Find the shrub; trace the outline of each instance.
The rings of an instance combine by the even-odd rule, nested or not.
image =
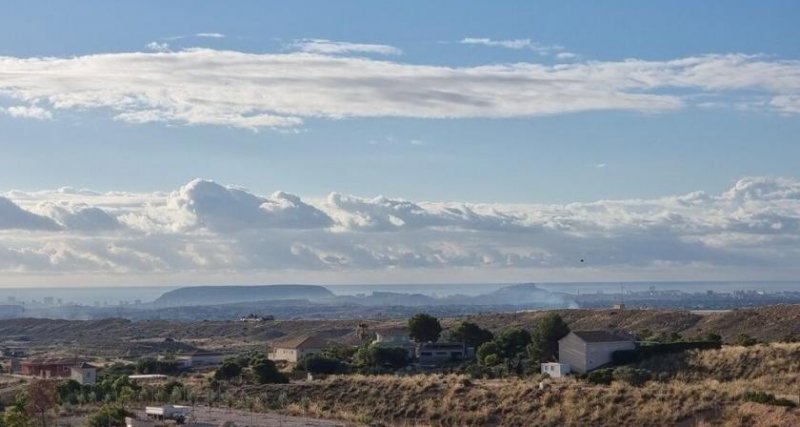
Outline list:
[[[613,365],[622,365],[636,363],[654,356],[673,353],[678,353],[690,350],[700,350],[717,349],[721,348],[721,341],[675,341],[677,342],[659,343],[653,343],[640,346],[632,350],[618,350],[613,352],[611,356]]]
[[[338,359],[319,354],[315,354],[303,358],[298,366],[304,370],[316,374],[334,374],[344,371],[344,364]]]
[[[221,366],[217,369],[214,375],[214,378],[220,380],[229,380],[238,376],[241,375],[242,370],[242,366],[236,362],[232,360],[225,360]]]
[[[382,368],[386,368],[395,370],[405,367],[408,363],[408,352],[405,348],[399,347],[388,347],[377,345],[362,348],[357,356],[360,364],[373,367]]]
[[[252,370],[257,382],[260,384],[275,383],[284,384],[290,382],[287,376],[279,372],[274,362],[271,360],[260,358],[258,359],[254,359],[252,363]]]
[[[120,406],[112,405],[107,405],[102,407],[97,411],[88,417],[86,425],[90,427],[125,426],[124,417],[132,415]]]
[[[590,371],[586,376],[587,381],[593,384],[602,384],[607,385],[611,383],[614,378],[614,370],[609,368],[597,369],[599,370]]]
[[[615,368],[613,372],[613,380],[622,381],[637,387],[644,385],[647,381],[651,379],[651,375],[650,371],[643,369],[639,369],[628,367]]]
[[[746,334],[740,334],[734,339],[733,344],[736,345],[747,347],[754,345],[758,343],[758,340]]]
[[[782,398],[777,398],[772,394],[764,392],[756,391],[748,391],[743,394],[743,400],[757,403],[773,405],[778,406],[795,407],[796,403],[788,399]]]

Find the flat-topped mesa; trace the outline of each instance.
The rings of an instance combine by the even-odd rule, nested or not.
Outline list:
[[[171,307],[205,305],[214,305],[244,302],[297,299],[314,300],[320,300],[334,297],[333,293],[325,287],[314,285],[256,285],[252,286],[203,286],[183,287],[165,293],[154,301],[154,305],[160,307]]]

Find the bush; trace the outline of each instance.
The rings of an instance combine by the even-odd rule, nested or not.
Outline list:
[[[289,379],[283,373],[279,372],[274,362],[271,360],[260,358],[258,359],[254,359],[252,363],[252,370],[257,382],[261,384],[273,383],[284,384],[289,382]]]
[[[408,352],[405,348],[399,347],[387,347],[376,345],[363,348],[359,351],[358,358],[361,364],[374,367],[385,368],[396,370],[405,367],[408,363]]]
[[[643,369],[639,369],[628,367],[614,368],[613,375],[613,380],[622,381],[637,387],[644,385],[647,381],[651,379],[651,375],[650,371]]]
[[[586,374],[586,380],[593,384],[599,384],[608,385],[613,381],[614,377],[614,370],[609,368],[605,368],[592,371]]]
[[[177,374],[180,370],[180,365],[178,361],[157,360],[152,358],[146,358],[138,360],[135,369],[136,373],[141,374],[159,374],[172,375]]]
[[[677,341],[666,343],[657,343],[642,345],[632,350],[618,350],[613,352],[611,356],[613,365],[623,365],[636,363],[654,356],[673,353],[678,353],[690,350],[700,350],[717,349],[721,348],[721,341]]]
[[[777,398],[772,394],[764,392],[754,391],[748,391],[743,394],[743,400],[758,403],[779,406],[793,407],[797,406],[794,402],[788,399],[782,398]]]
[[[758,343],[758,340],[746,334],[740,334],[734,339],[733,344],[736,345],[747,347],[754,345]]]
[[[298,366],[308,372],[316,374],[331,374],[340,373],[344,371],[345,366],[340,360],[320,354],[315,354],[303,358]]]
[[[221,366],[217,369],[213,377],[218,380],[228,380],[240,376],[242,371],[242,366],[236,362],[232,360],[225,360]]]
[[[102,407],[97,411],[88,417],[86,425],[90,427],[124,426],[125,422],[124,417],[133,415],[121,407],[114,405],[107,405]]]

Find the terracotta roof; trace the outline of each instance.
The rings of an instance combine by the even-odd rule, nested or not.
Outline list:
[[[303,348],[323,348],[332,345],[329,341],[323,338],[315,336],[305,335],[282,340],[272,343],[271,347],[278,348],[300,349]]]
[[[23,360],[20,364],[27,365],[74,365],[81,360],[73,358],[35,358],[33,359]]]
[[[614,331],[600,330],[591,330],[587,331],[571,331],[585,342],[610,342],[633,341],[632,337],[626,334]]]

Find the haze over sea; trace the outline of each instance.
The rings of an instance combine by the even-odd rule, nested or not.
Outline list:
[[[0,304],[40,302],[49,297],[56,303],[90,305],[116,305],[122,302],[132,303],[138,300],[145,304],[151,302],[167,291],[176,289],[181,286],[143,286],[136,287],[132,286],[117,287],[10,287],[0,288]],[[795,291],[800,288],[800,281],[743,281],[739,282],[721,281],[695,281],[689,282],[550,282],[535,283],[540,287],[553,292],[575,293],[619,293],[621,284],[626,292],[646,291],[652,286],[659,290],[677,290],[688,293],[709,291],[720,292],[732,292],[738,290],[748,290],[768,292]],[[460,295],[480,295],[515,283],[484,283],[454,284],[381,284],[323,285],[337,295],[346,295],[369,294],[373,292],[389,292],[435,296]]]

